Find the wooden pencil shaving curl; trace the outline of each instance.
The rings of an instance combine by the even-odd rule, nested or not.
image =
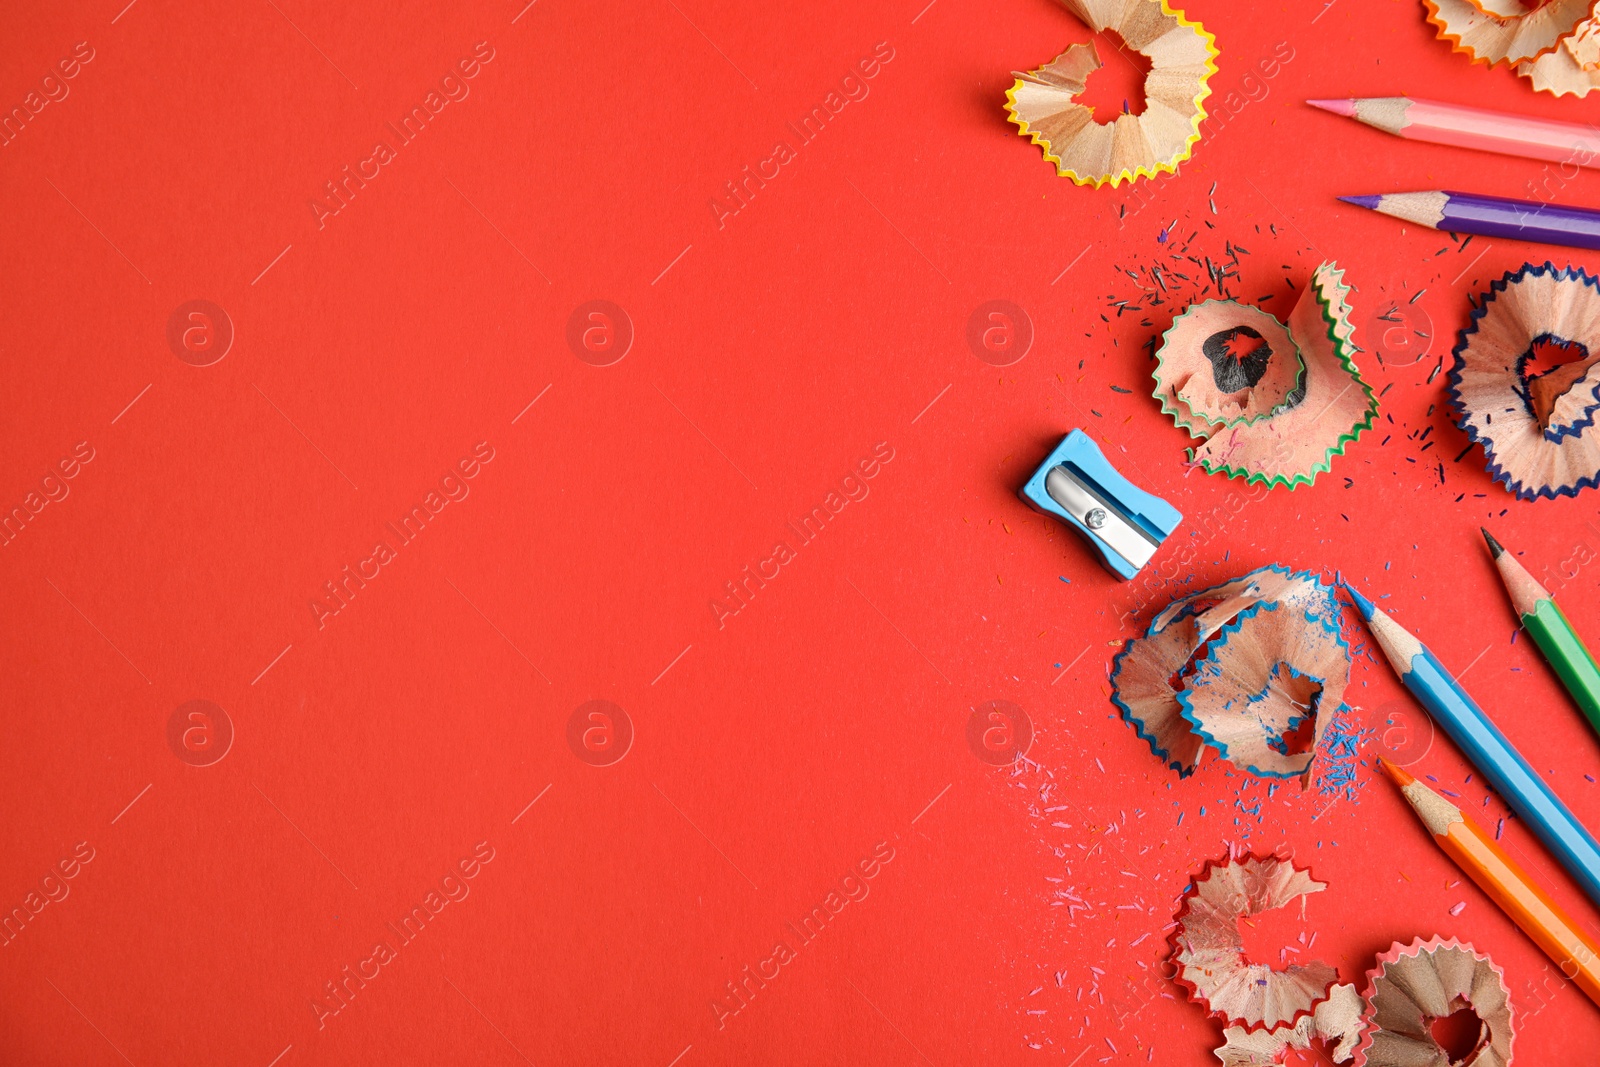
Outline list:
[[[1250,1033],[1297,1027],[1304,1018],[1315,1026],[1314,1010],[1329,998],[1338,976],[1334,967],[1320,961],[1291,964],[1281,970],[1246,960],[1239,925],[1241,919],[1286,906],[1298,898],[1327,888],[1286,856],[1249,856],[1210,864],[1185,892],[1177,915],[1173,941],[1174,980],[1189,991],[1190,999],[1223,1020],[1225,1026]]]
[[[1594,424],[1600,408],[1600,280],[1572,266],[1559,270],[1549,263],[1539,267],[1528,265],[1493,282],[1474,310],[1453,351],[1455,359],[1448,378],[1448,392],[1462,429],[1485,449],[1490,474],[1521,499],[1553,498],[1600,484],[1600,431]]]
[[[1436,937],[1403,945],[1396,943],[1377,959],[1377,966],[1368,972],[1365,993],[1367,1027],[1356,1052],[1355,1067],[1502,1067],[1511,1063],[1514,1036],[1512,1007],[1502,972],[1488,956],[1478,954],[1471,945]],[[1478,1033],[1472,1053],[1454,1060],[1433,1035],[1432,1023],[1466,1008],[1478,1018]]]
[[[1538,58],[1517,63],[1516,69],[1518,74],[1528,79],[1534,89],[1558,96],[1573,95],[1581,98],[1600,87],[1600,20],[1588,19],[1581,23],[1572,35],[1562,39],[1558,48]]]
[[[1305,786],[1328,723],[1343,707],[1342,698],[1349,681],[1350,654],[1341,632],[1342,612],[1331,588],[1316,575],[1271,565],[1175,601],[1153,618],[1144,636],[1129,640],[1112,662],[1113,703],[1157,756],[1184,777],[1194,772],[1207,745],[1236,766],[1260,777],[1299,778]]]
[[[1043,150],[1045,158],[1056,165],[1059,174],[1081,185],[1111,185],[1175,171],[1199,139],[1217,53],[1213,36],[1161,0],[1061,0],[1064,6],[1097,33],[1112,32],[1151,62],[1144,86],[1145,107],[1138,116],[1123,113],[1107,124],[1095,121],[1093,109],[1077,101],[1091,73],[1102,65],[1093,44],[1074,44],[1044,66],[1026,73],[1014,72],[1016,81],[1006,95],[1009,118]]]
[[[1349,293],[1341,268],[1327,261],[1317,267],[1284,325],[1262,310],[1230,300],[1211,300],[1187,308],[1164,334],[1153,376],[1162,410],[1202,443],[1189,450],[1190,460],[1208,471],[1274,487],[1308,485],[1373,422],[1378,402],[1356,368]]]
[[[1251,424],[1282,412],[1299,400],[1305,362],[1286,328],[1271,315],[1259,309],[1230,300],[1210,300],[1187,309],[1167,332],[1161,354],[1165,386],[1162,404],[1180,426],[1201,438],[1220,427]]]
[[[1577,31],[1581,23],[1595,15],[1597,0],[1548,0],[1542,3],[1525,4],[1517,0],[1424,0],[1428,22],[1436,28],[1439,38],[1451,44],[1452,50],[1466,55],[1474,63],[1517,65],[1550,53]]]
[[[1241,1027],[1225,1027],[1224,1044],[1214,1051],[1223,1067],[1271,1067],[1284,1063],[1290,1050],[1310,1050],[1313,1040],[1323,1041],[1333,1062],[1341,1064],[1351,1061],[1365,1025],[1363,1017],[1364,1002],[1354,984],[1337,984],[1330,989],[1328,999],[1316,1005],[1312,1015],[1303,1017],[1295,1025],[1251,1032]]]

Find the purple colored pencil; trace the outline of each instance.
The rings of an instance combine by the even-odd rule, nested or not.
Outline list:
[[[1600,211],[1538,202],[1449,191],[1430,191],[1379,195],[1340,197],[1342,201],[1438,230],[1578,248],[1600,249]]]

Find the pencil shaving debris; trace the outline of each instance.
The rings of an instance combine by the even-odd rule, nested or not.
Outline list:
[[[1600,430],[1593,425],[1600,406],[1600,280],[1574,267],[1558,270],[1550,262],[1539,268],[1527,264],[1493,283],[1474,309],[1453,353],[1454,363],[1448,377],[1448,392],[1462,429],[1485,449],[1490,474],[1521,499],[1554,498],[1600,484]]]
[[[1341,699],[1349,680],[1349,647],[1341,636],[1342,612],[1331,588],[1315,575],[1271,565],[1175,601],[1152,619],[1145,636],[1129,640],[1112,662],[1113,701],[1156,755],[1184,777],[1194,771],[1207,744],[1232,763],[1260,777],[1300,778],[1304,787],[1328,724],[1344,706]]]
[[[1302,1017],[1295,1025],[1252,1032],[1240,1027],[1226,1027],[1223,1032],[1225,1043],[1215,1050],[1218,1060],[1226,1067],[1269,1067],[1283,1063],[1289,1050],[1310,1050],[1313,1039],[1324,1042],[1334,1063],[1346,1063],[1352,1059],[1363,1030],[1363,1000],[1354,985],[1340,984],[1330,988],[1328,999],[1318,1004],[1311,1015]]]
[[[1229,300],[1213,300],[1188,307],[1164,334],[1153,376],[1162,410],[1202,443],[1189,451],[1190,459],[1207,471],[1271,486],[1309,484],[1373,422],[1378,402],[1355,368],[1353,331],[1343,271],[1330,261],[1317,267],[1290,314],[1287,327],[1263,310]]]
[[[1102,65],[1093,44],[1073,44],[1047,65],[1026,73],[1015,72],[1016,81],[1007,94],[1007,113],[1023,134],[1042,147],[1045,158],[1056,165],[1059,175],[1094,187],[1175,172],[1178,164],[1189,157],[1207,113],[1202,102],[1210,95],[1209,80],[1216,71],[1214,37],[1160,0],[1062,0],[1063,5],[1097,33],[1114,32],[1131,48],[1151,60],[1144,87],[1145,107],[1139,115],[1121,114],[1108,123],[1095,122],[1093,109],[1077,101],[1090,74]]]
[[[1424,0],[1428,12],[1427,21],[1437,29],[1439,38],[1450,43],[1453,51],[1464,53],[1474,63],[1515,65],[1552,52],[1565,39],[1573,35],[1582,23],[1595,14],[1596,0],[1551,0],[1545,3],[1525,5],[1518,0]]]
[[[1471,945],[1436,937],[1403,945],[1396,943],[1377,959],[1377,966],[1368,972],[1364,997],[1367,1007],[1367,1029],[1356,1052],[1356,1067],[1407,1067],[1431,1064],[1469,1063],[1474,1067],[1504,1067],[1511,1062],[1514,1036],[1512,1010],[1503,974],[1488,956],[1478,954]],[[1432,1034],[1432,1022],[1469,1008],[1479,1022],[1479,1033],[1472,1053],[1454,1061]]]
[[[1175,981],[1189,991],[1190,999],[1223,1020],[1225,1025],[1251,1032],[1297,1026],[1302,1019],[1312,1020],[1317,1005],[1329,999],[1338,975],[1334,967],[1320,961],[1291,964],[1281,970],[1246,961],[1238,920],[1286,906],[1298,898],[1327,888],[1286,857],[1249,855],[1236,860],[1212,861],[1184,894],[1173,933]]]

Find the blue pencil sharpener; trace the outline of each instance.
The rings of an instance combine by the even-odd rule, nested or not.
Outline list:
[[[1066,436],[1023,486],[1021,496],[1038,510],[1063,520],[1098,550],[1106,567],[1125,581],[1133,579],[1182,520],[1182,514],[1163,499],[1134,486],[1111,465],[1095,442],[1082,431],[1075,428]]]

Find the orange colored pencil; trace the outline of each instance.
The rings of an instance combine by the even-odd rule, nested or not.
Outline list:
[[[1591,1001],[1600,1006],[1600,948],[1482,829],[1455,806],[1402,769],[1380,758],[1382,769],[1395,782],[1437,844],[1560,969],[1563,975],[1578,985]]]

